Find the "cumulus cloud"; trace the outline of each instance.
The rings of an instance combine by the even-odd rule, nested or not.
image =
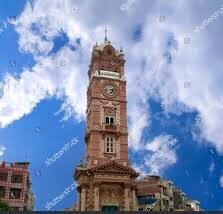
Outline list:
[[[129,122],[131,125],[129,129],[129,146],[135,150],[141,150],[143,147],[143,143],[141,140],[143,132],[143,129],[148,126],[148,121],[149,114],[147,110],[142,107],[142,105],[135,103],[137,104],[131,104],[129,108],[129,112],[130,111],[132,116],[129,117]]]
[[[77,119],[83,119],[84,115],[85,96],[85,92],[81,85],[86,84],[83,79],[79,74],[80,72],[75,62],[76,54],[72,52],[69,48],[64,48],[59,55],[42,59],[30,70],[24,70],[18,79],[9,74],[8,73],[4,79],[3,95],[0,101],[0,117],[1,126],[3,127],[20,118],[25,115],[30,114],[41,100],[54,96],[59,99],[63,99],[64,103],[62,107],[66,114],[75,115]],[[66,63],[64,66],[60,66],[60,61],[66,59]],[[67,104],[70,108],[65,108]],[[74,91],[78,91],[78,93],[73,93]]]
[[[133,164],[134,168],[141,173],[141,176],[145,176],[146,174],[150,174],[163,175],[168,168],[173,165],[177,162],[176,147],[177,149],[176,145],[178,140],[169,135],[162,135],[155,137],[152,141],[148,141],[145,145],[144,150],[144,156],[142,160],[138,163]]]
[[[80,33],[74,19],[71,19],[71,14],[67,13],[63,16],[59,16],[58,11],[57,4],[52,4],[51,7],[43,2],[36,1],[35,7],[32,7],[30,3],[28,2],[21,16],[14,22],[16,30],[19,35],[19,47],[21,52],[31,53],[36,61],[35,65],[29,70],[25,67],[21,72],[19,78],[15,78],[9,73],[6,74],[0,85],[1,91],[3,91],[0,101],[0,126],[4,127],[9,124],[32,112],[32,111],[38,104],[42,100],[53,96],[64,101],[61,107],[61,111],[65,112],[65,119],[72,115],[79,120],[83,119],[86,101],[85,88],[87,78],[87,74],[81,74],[81,65],[79,52],[74,52],[67,46],[63,48],[55,55],[49,54],[53,47],[53,41],[54,37],[59,35],[61,31],[65,31],[70,37],[70,44],[75,44],[72,39],[76,38],[80,38]],[[47,14],[43,11],[46,6],[51,8]],[[64,28],[71,28],[71,24],[73,26],[72,30],[68,31]],[[71,23],[64,20],[71,20]]]
[[[24,69],[18,79],[7,73],[2,84],[4,93],[0,101],[0,122],[3,127],[31,112],[40,101],[49,97],[55,97],[64,101],[60,109],[65,113],[65,119],[72,116],[83,120],[86,101],[85,93],[87,85],[87,65],[89,64],[91,48],[96,41],[103,41],[103,31],[106,26],[109,32],[109,37],[115,47],[124,46],[127,61],[126,70],[128,89],[128,109],[130,141],[130,147],[134,150],[141,150],[149,143],[142,138],[144,130],[150,126],[150,107],[148,103],[149,99],[153,99],[164,104],[166,113],[181,114],[184,110],[183,106],[187,106],[189,111],[198,111],[202,119],[198,125],[199,132],[194,132],[194,140],[200,139],[201,142],[206,141],[215,146],[219,153],[223,153],[223,146],[222,141],[223,133],[220,129],[223,120],[222,105],[219,101],[222,91],[221,53],[223,48],[221,41],[222,33],[219,27],[219,21],[221,17],[204,31],[197,34],[192,30],[207,17],[220,7],[220,2],[202,4],[202,1],[171,1],[164,4],[163,1],[137,1],[128,9],[120,11],[121,1],[96,1],[80,2],[76,6],[72,0],[43,0],[36,0],[33,5],[28,3],[21,15],[14,23],[19,36],[19,47],[21,52],[31,53],[36,61],[35,66],[30,70]],[[81,38],[81,46],[77,51],[80,55],[70,50],[69,46],[62,49],[54,56],[50,54],[53,47],[53,39],[63,31],[69,37],[69,45],[75,43],[76,39]],[[164,155],[167,161],[162,160],[158,164],[153,166],[153,172],[157,172],[177,162],[175,151],[169,151],[168,157]],[[169,138],[162,135],[153,140],[159,149],[159,142],[167,142]],[[55,67],[59,59],[67,59],[67,66],[61,68]],[[139,25],[141,30],[138,41],[134,40],[134,31]],[[109,9],[103,19],[99,15],[105,7]],[[164,56],[175,51],[174,57],[166,59]],[[165,22],[158,22],[160,15],[166,16]],[[214,103],[217,105],[210,111],[207,107]],[[187,18],[183,17],[184,11],[188,11]],[[185,38],[189,38],[190,43],[185,44]],[[190,87],[185,87],[185,82],[189,83]],[[73,14],[73,8],[78,8]],[[40,66],[43,60],[45,66]]]
[[[149,168],[149,173],[153,174],[157,174],[159,175],[163,174],[168,167],[176,163],[177,162],[176,149],[175,145],[177,140],[168,135],[161,135],[155,138],[150,142],[146,144],[146,150],[151,151],[151,153],[144,158],[145,162],[145,166]]]
[[[200,132],[194,133],[195,140],[200,139],[201,143],[205,141],[215,146],[219,153],[223,153],[223,147],[222,140],[223,134],[220,130],[223,118],[221,97],[223,88],[221,82],[223,76],[220,71],[221,67],[220,63],[221,59],[221,54],[216,51],[222,49],[222,45],[220,45],[219,37],[222,33],[218,28],[218,24],[214,23],[209,27],[218,32],[207,31],[203,34],[201,33],[198,35],[192,31],[196,25],[197,19],[201,19],[208,15],[211,7],[215,11],[214,5],[206,5],[200,18],[198,17],[193,8],[197,8],[201,4],[190,1],[186,2],[180,1],[177,3],[169,3],[165,6],[173,9],[174,15],[167,16],[168,23],[161,23],[157,24],[153,16],[149,15],[147,21],[144,25],[143,32],[143,38],[135,47],[134,51],[144,57],[145,67],[139,79],[140,85],[138,92],[142,99],[151,97],[164,104],[166,112],[177,114],[181,114],[184,110],[183,106],[186,105],[188,111],[198,111],[201,115],[202,120],[198,125]],[[189,12],[187,20],[183,20],[180,15],[186,7]],[[171,60],[164,60],[165,53],[172,53],[175,49],[175,53]],[[157,3],[154,8],[154,11],[159,10],[160,3]],[[171,40],[174,40],[175,46],[170,46]],[[184,42],[186,38],[189,38],[189,44]],[[214,105],[216,106],[211,110],[207,107]],[[208,38],[216,38],[215,42]],[[190,87],[184,87],[189,82]],[[175,105],[180,102],[183,105]]]

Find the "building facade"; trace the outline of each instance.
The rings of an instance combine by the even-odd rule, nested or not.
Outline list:
[[[2,162],[0,165],[0,200],[7,203],[14,211],[29,211],[33,210],[34,202],[34,198],[32,193],[31,195],[30,185],[30,181],[29,172],[28,168],[29,164],[28,162],[22,162],[10,163]]]
[[[105,40],[103,44],[96,44],[93,48],[90,65],[88,70],[89,82],[87,93],[87,108],[86,112],[87,118],[86,122],[85,145],[85,164],[80,163],[76,168],[74,174],[74,178],[77,182],[78,200],[74,207],[78,211],[135,211],[142,210],[165,211],[174,211],[174,200],[173,185],[171,181],[164,181],[158,176],[148,176],[141,180],[136,180],[139,175],[131,166],[128,159],[128,137],[127,114],[126,85],[125,71],[124,67],[125,61],[122,49],[116,50],[107,39],[105,35]]]
[[[141,180],[137,180],[137,191],[138,207],[140,211],[196,211],[201,211],[200,207],[200,203],[196,200],[194,200],[187,198],[185,193],[183,192],[178,188],[174,187],[172,182],[168,180],[165,180],[161,179],[161,177],[153,175],[149,175],[147,176]]]
[[[139,180],[137,183],[137,194],[139,206],[139,210],[145,210],[147,209],[155,211],[173,211],[174,209],[173,185],[174,184],[170,181],[166,180],[162,180],[159,176],[155,176],[151,175],[150,176],[146,176],[143,180]]]
[[[186,195],[181,189],[175,187],[173,188],[174,202],[174,209],[177,211],[182,211],[180,210],[187,211],[202,211],[202,209],[200,207],[200,202],[196,200],[189,199]]]
[[[87,92],[87,120],[85,140],[86,151],[85,158],[85,166],[80,165],[76,168],[74,177],[78,184],[78,197],[77,210],[86,211],[92,211],[121,210],[126,211],[133,210],[137,210],[136,185],[135,180],[139,174],[129,165],[128,154],[128,139],[126,90],[126,82],[124,68],[125,61],[123,51],[115,49],[105,36],[104,44],[96,45],[93,48],[91,61],[88,72],[89,80],[89,84]]]

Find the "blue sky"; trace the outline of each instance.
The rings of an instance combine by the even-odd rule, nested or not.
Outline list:
[[[223,206],[223,174],[222,165],[223,161],[222,126],[222,85],[221,62],[223,46],[221,40],[223,32],[221,28],[222,16],[218,17],[197,34],[192,30],[200,25],[215,12],[222,13],[221,0],[214,3],[194,2],[193,1],[169,3],[146,1],[130,3],[132,1],[107,1],[106,5],[110,8],[101,19],[98,15],[105,6],[100,0],[89,1],[55,0],[52,4],[51,0],[17,1],[10,0],[6,1],[0,0],[0,141],[1,159],[8,162],[21,161],[30,161],[30,171],[33,191],[36,198],[35,210],[46,210],[45,205],[63,192],[65,188],[72,185],[74,168],[84,154],[84,141],[87,74],[92,48],[96,41],[102,42],[105,27],[107,27],[110,39],[116,48],[123,47],[125,52],[128,99],[129,141],[129,157],[133,165],[143,174],[158,174],[166,179],[170,179],[190,197],[201,201],[201,207],[207,210],[222,210]],[[51,157],[75,137],[80,141],[48,168],[44,163],[46,159]],[[171,138],[176,138],[178,143],[150,166],[147,160],[169,142]],[[72,205],[76,199],[76,193],[72,192],[52,209],[61,210]],[[178,53],[165,61],[167,54],[172,54],[174,49]],[[187,17],[181,16],[185,8],[189,11]],[[16,15],[16,20],[10,23],[8,18]],[[191,38],[190,44],[185,44],[185,38]],[[196,123],[197,114],[201,114],[201,120]],[[127,2],[126,10],[119,7]],[[151,71],[158,67],[156,73],[151,75]],[[45,8],[49,8],[49,12],[45,14]],[[161,16],[166,18],[160,21]]]

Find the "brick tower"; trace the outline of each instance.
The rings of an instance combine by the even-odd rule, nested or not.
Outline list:
[[[127,115],[126,86],[126,82],[124,70],[125,61],[123,51],[116,50],[107,39],[106,31],[104,44],[96,44],[93,48],[91,61],[88,72],[89,80],[89,84],[87,92],[87,119],[85,141],[86,148],[85,159],[86,157],[85,166],[79,164],[75,170],[74,177],[78,185],[78,195],[77,210],[84,211],[97,211],[116,210],[133,211],[137,210],[136,189],[136,185],[135,180],[138,175],[129,165],[128,156],[128,138]]]

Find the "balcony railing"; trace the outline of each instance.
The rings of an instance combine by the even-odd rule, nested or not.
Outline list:
[[[109,124],[103,124],[103,128],[104,130],[113,131],[117,131],[117,125]]]
[[[127,128],[124,128],[119,125],[111,124],[102,123],[102,126],[98,125],[93,125],[87,128],[86,126],[85,130],[85,134],[86,136],[93,130],[105,131],[116,132],[121,132],[126,134],[128,133]]]

